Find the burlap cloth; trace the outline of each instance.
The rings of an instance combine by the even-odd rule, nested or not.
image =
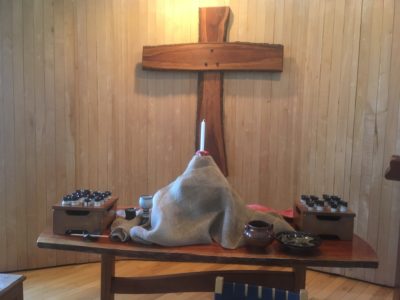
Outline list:
[[[214,241],[218,243],[224,248],[233,249],[243,245],[243,232],[245,224],[251,220],[262,220],[273,224],[275,233],[294,229],[281,217],[274,213],[264,213],[251,210],[247,208],[245,203],[230,185],[215,163],[211,156],[196,156],[192,158],[185,172],[173,182],[156,193],[153,198],[153,206],[151,214],[151,226],[146,228],[141,226],[135,226],[130,229],[130,235],[133,241],[145,243],[152,243],[165,246],[179,246],[195,244],[208,244]]]

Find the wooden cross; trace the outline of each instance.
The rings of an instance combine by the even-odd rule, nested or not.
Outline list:
[[[198,100],[196,129],[196,149],[198,149],[200,124],[202,120],[206,119],[206,149],[211,154],[223,173],[228,176],[223,129],[223,71],[267,71],[280,72],[283,68],[283,45],[235,42],[231,43],[226,43],[227,30],[230,11],[230,7],[199,8],[199,43],[152,46],[143,46],[142,66],[144,69],[163,70],[173,70],[198,71]]]

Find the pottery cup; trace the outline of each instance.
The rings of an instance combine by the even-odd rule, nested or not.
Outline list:
[[[271,244],[274,239],[273,228],[273,224],[271,224],[261,220],[252,220],[246,224],[244,230],[243,234],[246,246],[254,248],[264,248],[270,244]]]

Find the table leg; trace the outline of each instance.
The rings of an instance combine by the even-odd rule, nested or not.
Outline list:
[[[101,300],[114,300],[114,294],[112,291],[112,278],[114,277],[115,273],[115,255],[103,254],[101,256]]]
[[[297,266],[293,267],[294,277],[295,275],[295,281],[294,286],[295,284],[295,290],[305,289],[306,281],[306,267],[304,266]]]

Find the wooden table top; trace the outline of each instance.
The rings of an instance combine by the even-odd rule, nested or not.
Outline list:
[[[318,249],[311,253],[296,253],[284,251],[276,240],[262,252],[254,252],[244,247],[232,250],[225,249],[217,244],[176,247],[148,246],[132,242],[124,243],[111,241],[107,237],[99,238],[96,242],[85,241],[80,237],[53,234],[50,228],[38,237],[37,244],[39,248],[67,250],[127,257],[143,260],[166,261],[197,262],[256,265],[295,266],[344,267],[378,268],[378,260],[375,252],[368,243],[355,235],[352,241],[328,240],[323,240],[321,245]]]

